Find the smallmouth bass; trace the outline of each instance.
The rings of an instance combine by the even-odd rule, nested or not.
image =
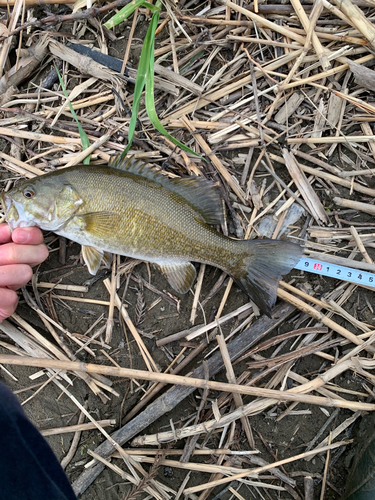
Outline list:
[[[203,263],[218,267],[230,275],[242,290],[269,316],[276,299],[277,285],[282,276],[290,272],[302,256],[302,248],[292,243],[275,240],[236,240],[225,236],[210,227],[224,221],[219,193],[212,182],[196,177],[172,179],[166,178],[154,167],[133,159],[117,159],[108,166],[76,166],[58,170],[20,183],[7,193],[3,193],[0,199],[5,211],[5,219],[12,230],[18,227],[35,226],[68,238],[82,245],[82,254],[91,274],[96,274],[103,260],[108,260],[108,252],[148,261],[157,265],[170,284],[177,292],[186,293],[194,282],[196,271],[191,261]]]

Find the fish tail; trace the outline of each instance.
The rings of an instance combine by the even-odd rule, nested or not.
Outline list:
[[[303,250],[301,246],[288,242],[268,239],[270,240],[254,240],[238,241],[238,259],[236,264],[234,264],[232,270],[228,271],[238,285],[258,306],[262,312],[271,317],[271,310],[276,301],[278,284],[283,275],[288,274],[295,266],[301,258]]]

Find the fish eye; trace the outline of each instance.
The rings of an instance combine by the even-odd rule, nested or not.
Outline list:
[[[29,199],[33,197],[34,197],[35,193],[35,192],[32,187],[28,187],[23,191],[23,195],[27,198]]]

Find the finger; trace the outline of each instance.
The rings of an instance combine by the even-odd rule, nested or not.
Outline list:
[[[0,266],[0,287],[7,287],[15,290],[27,284],[31,280],[32,276],[32,270],[30,266],[26,264],[16,264],[12,265],[8,265]]]
[[[1,223],[0,226],[0,244],[2,244],[7,243],[11,241],[11,232],[9,227],[7,223]]]
[[[0,323],[15,312],[18,302],[18,297],[15,291],[4,288],[0,288]]]
[[[13,231],[12,236],[13,243],[22,244],[37,245],[43,243],[43,235],[40,229],[36,227],[27,227],[23,228],[18,228]]]
[[[43,244],[37,245],[20,245],[13,243],[8,243],[0,246],[0,266],[6,265],[17,264],[27,264],[31,266],[39,264],[45,260],[48,256],[48,251],[47,247]]]

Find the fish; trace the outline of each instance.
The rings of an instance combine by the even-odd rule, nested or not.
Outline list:
[[[204,263],[225,271],[265,314],[271,317],[271,310],[276,300],[278,283],[282,276],[290,272],[302,256],[302,247],[291,242],[268,239],[239,240],[226,236],[214,228],[223,223],[224,216],[220,193],[213,182],[201,177],[171,178],[162,174],[159,168],[135,159],[118,157],[107,165],[81,165],[56,170],[21,182],[0,197],[6,221],[11,230],[20,227],[36,226],[43,230],[52,231],[82,245],[82,255],[90,273],[95,276],[101,264],[110,262],[111,254],[123,255],[155,264],[175,291],[184,295],[191,288],[196,276],[196,269],[192,262]]]

